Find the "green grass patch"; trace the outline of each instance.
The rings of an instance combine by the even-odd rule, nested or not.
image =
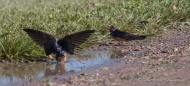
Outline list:
[[[90,38],[88,42],[92,43],[96,41],[107,40],[109,32],[105,32],[110,25],[115,25],[121,30],[126,31],[137,34],[153,36],[151,35],[157,35],[161,33],[169,28],[188,28],[190,25],[190,0],[86,0],[25,0],[0,0],[0,58],[10,60],[20,59],[29,60],[34,60],[40,56],[38,55],[45,55],[42,47],[38,46],[28,37],[26,33],[21,30],[23,28],[31,28],[44,31],[53,35],[60,38],[68,34],[80,31],[90,29],[94,29],[98,31]],[[80,47],[88,47],[88,45],[84,45]]]

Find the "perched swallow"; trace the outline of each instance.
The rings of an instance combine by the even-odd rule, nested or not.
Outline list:
[[[124,41],[137,40],[142,40],[146,38],[146,36],[140,36],[132,34],[118,30],[115,26],[110,26],[112,27],[109,27],[110,34],[113,38],[114,39],[118,41]]]
[[[68,52],[67,53],[74,54],[74,51],[75,47],[79,46],[80,45],[86,41],[92,34],[93,32],[94,34],[95,30],[87,30],[79,32],[73,34],[67,35],[66,36],[62,38],[57,40],[54,36],[51,35],[41,31],[30,29],[23,29],[31,38],[35,43],[43,47],[47,56],[53,53],[55,54],[55,57],[57,61],[58,64],[58,62],[62,62],[66,61],[66,54],[64,51]]]

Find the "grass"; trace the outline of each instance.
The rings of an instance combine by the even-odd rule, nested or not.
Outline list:
[[[189,28],[190,24],[190,1],[186,0],[156,0],[152,1],[148,0],[87,0],[51,0],[1,0],[0,3],[0,49],[0,56],[1,60],[6,59],[10,61],[17,60],[34,60],[40,56],[45,55],[45,54],[42,48],[34,43],[27,35],[26,33],[22,31],[22,28],[31,28],[44,31],[53,35],[60,38],[68,34],[80,31],[90,29],[94,29],[98,31],[90,38],[88,42],[100,41],[104,39],[108,38],[108,32],[106,32],[107,28],[111,25],[115,25],[122,30],[137,34],[153,36],[153,35],[157,35],[165,31],[170,28]],[[81,46],[85,48],[85,45]]]

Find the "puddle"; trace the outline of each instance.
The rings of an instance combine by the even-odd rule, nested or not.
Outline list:
[[[78,72],[87,69],[91,67],[98,66],[105,64],[105,62],[110,60],[110,62],[112,58],[113,60],[116,54],[117,55],[120,57],[125,56],[123,55],[128,55],[128,56],[132,55],[133,52],[123,53],[112,51],[106,50],[104,51],[92,51],[86,52],[82,54],[76,56],[74,55],[68,56],[68,62],[60,64],[50,63],[44,62],[32,63],[18,64],[4,65],[4,64],[0,66],[0,85],[3,85],[11,83],[15,83],[23,80],[27,80],[31,78],[35,78],[46,77],[54,75],[57,75],[72,72]]]

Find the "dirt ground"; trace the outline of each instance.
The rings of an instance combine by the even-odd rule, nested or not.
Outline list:
[[[65,74],[67,76],[59,75],[43,78],[37,78],[26,81],[21,82],[14,84],[9,85],[28,86],[140,86],[138,85],[145,86],[188,86],[190,83],[190,46],[190,29],[168,29],[167,33],[165,33],[159,36],[153,37],[148,37],[147,39],[139,41],[132,41],[124,43],[125,46],[115,46],[118,42],[114,41],[106,44],[110,44],[110,46],[105,45],[101,44],[97,46],[93,47],[93,50],[108,48],[116,52],[111,55],[112,60],[106,64],[100,66],[92,67],[86,70],[83,70],[79,72],[72,73],[72,72]]]

